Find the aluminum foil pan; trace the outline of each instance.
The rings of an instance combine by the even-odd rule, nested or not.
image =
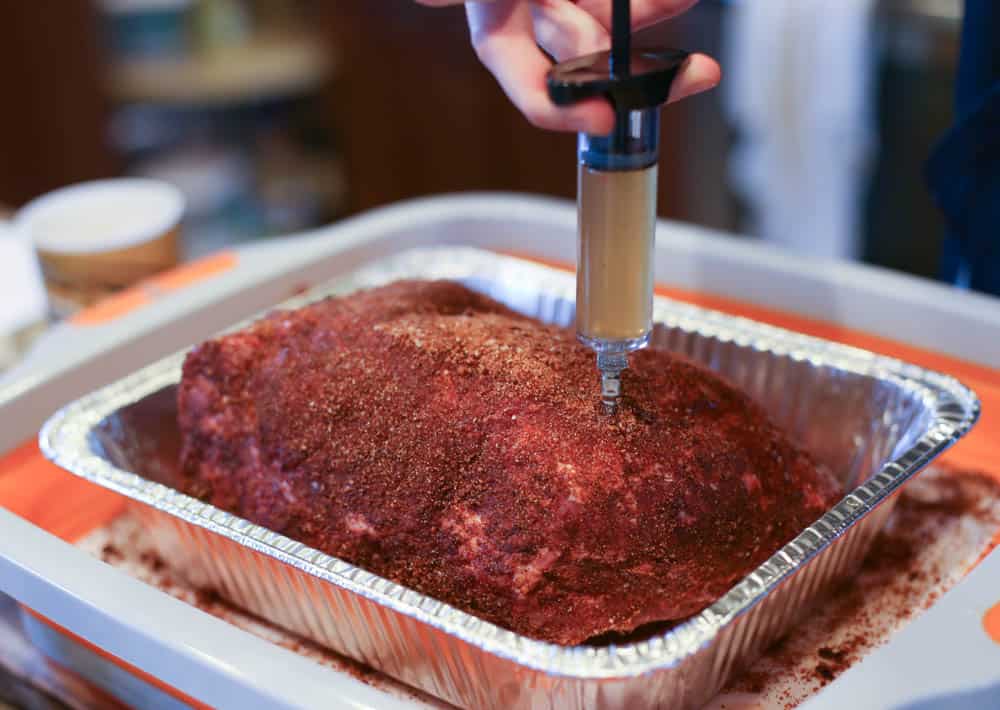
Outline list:
[[[681,353],[713,369],[746,390],[843,482],[845,498],[703,612],[670,630],[631,644],[563,648],[520,636],[171,489],[179,448],[175,395],[184,353],[172,355],[69,405],[48,420],[39,438],[43,452],[62,467],[137,501],[135,509],[150,528],[162,554],[198,583],[260,616],[460,706],[481,708],[696,707],[712,697],[735,670],[744,666],[803,615],[825,587],[855,570],[886,518],[893,492],[971,428],[979,413],[977,396],[953,378],[874,354],[657,297],[652,346]],[[281,305],[285,308],[406,277],[456,279],[540,320],[569,325],[574,320],[574,276],[517,259],[471,249],[435,248],[402,253]]]

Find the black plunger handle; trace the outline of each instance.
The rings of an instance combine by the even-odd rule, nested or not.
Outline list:
[[[614,76],[624,77],[630,75],[631,40],[630,0],[614,0],[612,12],[612,46],[610,60],[610,73]]]

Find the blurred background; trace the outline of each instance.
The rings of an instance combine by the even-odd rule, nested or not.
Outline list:
[[[5,97],[0,115],[0,210],[13,211],[35,196],[70,183],[113,175],[151,176],[176,184],[188,198],[183,251],[190,259],[234,243],[273,238],[402,199],[451,191],[515,190],[572,198],[575,191],[574,137],[537,131],[514,110],[470,50],[462,8],[428,9],[407,0],[62,0],[5,3],[0,24],[0,75]],[[722,87],[664,111],[659,208],[663,216],[768,240],[803,253],[849,258],[934,278],[939,270],[944,225],[923,184],[922,163],[950,123],[962,0],[890,0],[730,2],[703,0],[691,12],[654,30],[648,39],[715,54],[727,72]]]

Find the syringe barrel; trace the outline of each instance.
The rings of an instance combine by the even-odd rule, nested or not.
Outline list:
[[[623,353],[643,347],[647,343],[652,326],[653,260],[657,193],[658,108],[619,114],[615,132],[607,136],[579,135],[578,216],[577,331],[581,340],[600,353]]]

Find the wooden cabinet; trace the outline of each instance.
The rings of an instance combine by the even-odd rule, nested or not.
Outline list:
[[[347,165],[352,209],[357,210],[421,195],[464,190],[514,190],[572,198],[575,194],[575,136],[542,131],[530,125],[510,104],[490,74],[479,63],[470,46],[462,7],[431,9],[407,0],[379,0],[375,2],[335,2],[324,5],[326,30],[340,55],[338,79],[330,95],[330,114],[337,122]],[[663,117],[659,214],[696,220],[723,228],[735,222],[725,184],[724,155],[728,137],[715,96],[707,95],[666,110]],[[681,19],[656,30],[656,40],[683,47],[699,46],[713,52],[718,41],[718,6],[710,3]]]
[[[96,7],[94,0],[49,0],[40,2],[4,2],[0,33],[0,176],[0,203],[16,206],[41,193],[71,182],[108,176],[117,172],[118,164],[108,142],[109,107],[102,83],[101,37]]]
[[[352,208],[361,209],[419,195],[468,190],[515,190],[569,196],[575,192],[574,137],[547,133],[532,127],[510,104],[490,74],[479,64],[470,46],[462,7],[427,9],[408,0],[380,0],[376,2],[337,2],[326,5],[326,27],[340,57],[340,72],[330,96],[330,114],[337,123],[347,166]]]

